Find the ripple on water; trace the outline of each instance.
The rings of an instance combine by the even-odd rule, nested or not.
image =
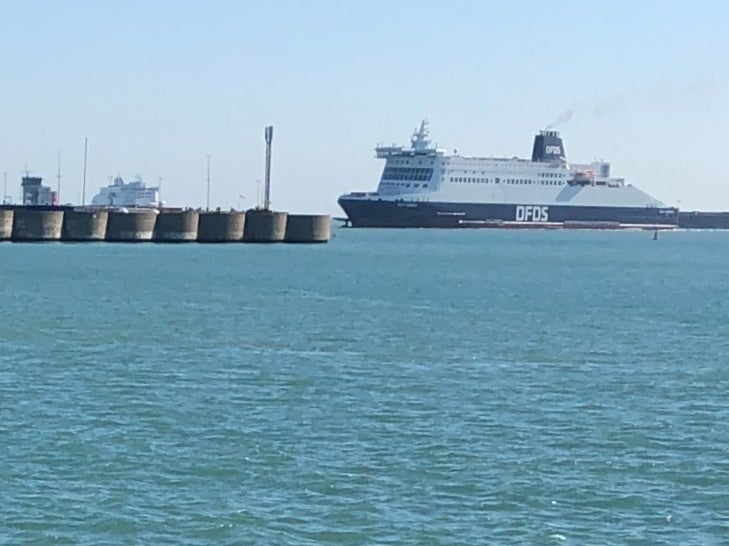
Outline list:
[[[726,402],[729,374],[721,356],[729,351],[726,234],[667,233],[656,246],[641,233],[358,232],[354,229],[322,248],[128,245],[4,245],[0,283],[5,312],[0,318],[0,536],[9,543],[90,544],[140,543],[231,544],[722,544],[727,536],[729,411]]]

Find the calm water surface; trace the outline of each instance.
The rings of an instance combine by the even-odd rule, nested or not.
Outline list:
[[[342,229],[328,246],[70,245],[0,244],[0,544],[405,544],[448,545],[499,544],[728,544],[729,528],[729,233],[665,232],[655,243],[646,232],[364,231]]]

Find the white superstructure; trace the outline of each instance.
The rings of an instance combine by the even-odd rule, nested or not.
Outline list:
[[[532,225],[547,227],[570,225],[631,226],[676,226],[678,212],[620,178],[611,177],[609,162],[600,161],[584,164],[567,164],[563,143],[557,131],[542,130],[534,137],[532,159],[466,156],[433,147],[428,138],[427,122],[423,121],[412,137],[409,147],[392,145],[375,147],[376,157],[386,161],[375,192],[352,192],[341,196],[338,200],[353,227],[452,227]]]
[[[455,154],[449,155],[443,150],[432,147],[428,137],[427,121],[423,121],[413,135],[410,148],[395,146],[377,146],[375,156],[387,160],[376,193],[379,198],[425,201],[514,204],[524,203],[593,206],[619,206],[664,207],[664,204],[633,186],[625,183],[624,179],[610,177],[610,163],[598,161],[587,164],[568,164],[565,160],[563,144],[556,131],[541,131],[537,138],[542,137],[544,144],[532,160],[518,158],[472,157]]]
[[[95,206],[122,207],[157,207],[159,204],[159,187],[148,187],[138,175],[134,181],[125,183],[121,176],[117,176],[109,186],[102,187],[99,193],[93,197],[91,204]]]

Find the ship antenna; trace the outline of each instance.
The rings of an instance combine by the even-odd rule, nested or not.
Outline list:
[[[430,143],[427,139],[428,136],[427,119],[422,120],[419,128],[414,131],[411,141],[411,148],[418,150],[422,150],[427,149]]]
[[[84,142],[84,151],[83,174],[82,197],[82,206],[85,206],[85,199],[86,183],[87,161],[87,149],[88,139],[89,138],[85,137]]]

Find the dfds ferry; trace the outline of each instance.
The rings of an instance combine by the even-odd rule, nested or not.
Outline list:
[[[427,123],[423,121],[412,137],[410,147],[396,146],[377,146],[376,157],[386,160],[376,192],[353,192],[341,196],[338,201],[352,227],[430,227],[453,228],[459,227],[558,228],[624,228],[667,229],[676,228],[678,221],[678,209],[666,205],[620,178],[611,177],[609,162],[599,161],[588,164],[567,164],[562,140],[557,131],[545,130],[535,136],[531,159],[463,156],[432,147],[428,135]]]

